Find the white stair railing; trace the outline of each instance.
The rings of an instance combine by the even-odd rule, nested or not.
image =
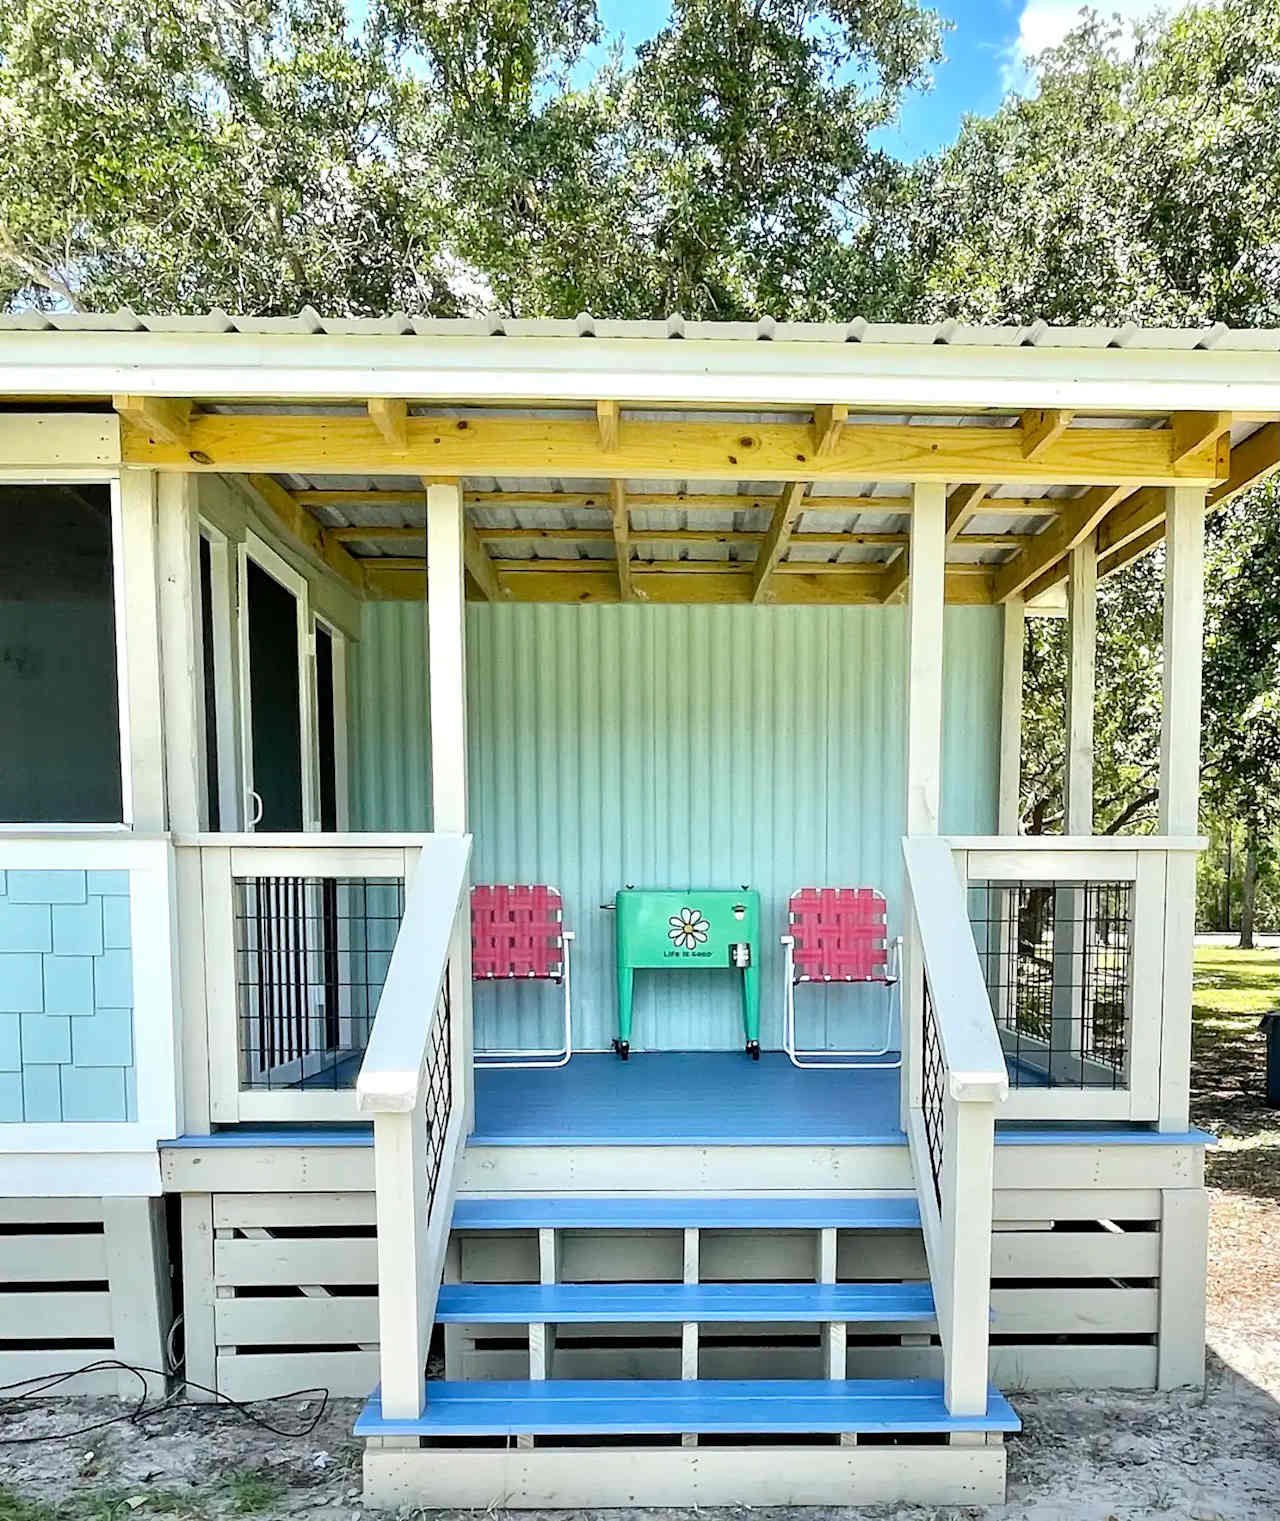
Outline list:
[[[952,1415],[981,1414],[987,1409],[988,1387],[991,1241],[995,1113],[1009,1090],[1005,1063],[966,910],[965,891],[947,841],[933,836],[904,839],[912,950],[908,965],[915,986],[904,990],[904,1006],[915,1013],[909,1039],[919,1043],[908,1106],[907,1127],[943,1353],[945,1402]]]
[[[358,1109],[373,1118],[374,1139],[382,1411],[389,1418],[415,1418],[422,1412],[425,1364],[450,1228],[458,1165],[472,1123],[469,899],[467,890],[470,836],[435,836],[425,845],[407,886],[404,915],[357,1084]]]

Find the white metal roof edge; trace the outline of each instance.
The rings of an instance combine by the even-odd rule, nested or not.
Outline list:
[[[398,397],[421,399],[594,402],[601,395],[626,404],[810,405],[831,402],[888,410],[1054,407],[1160,411],[1193,409],[1280,412],[1280,351],[1276,332],[1231,333],[1210,347],[1186,347],[1186,333],[1161,346],[1098,344],[1104,330],[1055,330],[1059,341],[1076,334],[1076,344],[1008,340],[1016,330],[986,330],[1004,342],[759,340],[747,343],[740,337],[591,337],[569,332],[492,336],[473,331],[369,334],[290,329],[267,332],[118,330],[79,326],[69,332],[14,325],[0,325],[0,393],[33,396],[144,394],[228,399]],[[1256,335],[1256,349],[1240,341]]]

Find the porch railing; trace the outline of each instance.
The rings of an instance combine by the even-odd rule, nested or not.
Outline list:
[[[433,851],[438,837],[427,835],[295,835],[179,836],[177,847],[189,1066],[208,1071],[208,1113],[212,1123],[356,1121],[356,1081],[387,980],[406,909],[406,884],[422,850]],[[197,1030],[206,1030],[207,1052],[192,1050]]]
[[[383,1412],[390,1417],[417,1417],[422,1407],[426,1358],[449,1233],[458,1160],[471,1126],[470,932],[468,891],[469,837],[434,836],[408,880],[403,917],[356,1086],[359,1111],[373,1119],[378,1257],[381,1395]]]
[[[966,909],[964,888],[945,839],[909,838],[904,841],[910,936],[905,1002],[921,1049],[908,1063],[907,1128],[943,1353],[945,1402],[952,1414],[979,1414],[987,1409],[988,1386],[991,1240],[995,1115],[1009,1088],[1004,1057],[996,1032]]]
[[[1190,957],[1190,907],[1183,902],[1201,841],[1142,837],[1080,838],[953,839],[949,842],[966,889],[968,914],[983,980],[1007,1066],[1011,1091],[1001,1119],[1187,1122],[1177,1076],[1188,1068],[1189,1010],[1184,962]]]

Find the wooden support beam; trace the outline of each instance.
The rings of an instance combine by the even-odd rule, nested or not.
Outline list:
[[[1037,461],[1046,455],[1067,430],[1074,416],[1073,412],[1060,409],[1023,411],[1020,417],[1021,445],[1024,460]]]
[[[405,454],[408,450],[408,407],[406,401],[382,398],[370,398],[367,403],[369,416],[388,448],[398,454]]]
[[[629,512],[624,485],[620,479],[610,482],[612,526],[620,600],[626,602],[634,599],[636,593],[632,579]]]
[[[836,445],[848,417],[848,406],[840,404],[816,406],[814,410],[813,437],[813,451],[815,457],[822,458],[832,452]]]
[[[1063,504],[1064,509],[1057,522],[1037,536],[1029,547],[997,572],[994,583],[995,597],[999,603],[1021,594],[1046,570],[1062,561],[1077,546],[1093,535],[1102,521],[1117,503],[1131,494],[1131,488],[1123,486],[1094,487],[1082,496]]]
[[[113,405],[121,419],[156,442],[186,448],[193,403],[186,401],[147,396],[118,394],[113,397]]]
[[[705,571],[672,573],[657,562],[632,563],[638,598],[657,604],[752,604],[752,577],[750,564],[708,566]],[[559,604],[618,603],[620,599],[614,561],[581,561],[575,570],[546,571],[540,566],[507,574],[507,566],[501,566],[505,595],[510,601]],[[839,568],[821,564],[788,570],[773,580],[771,602],[777,605],[874,605],[879,601],[877,574],[842,573]],[[381,558],[365,561],[370,597],[379,600],[423,600],[425,584],[425,564]],[[948,567],[945,579],[946,602],[961,605],[990,605],[990,578],[981,567]]]
[[[1123,512],[1104,524],[1100,539],[1099,577],[1109,575],[1151,550],[1163,540],[1167,492],[1153,488],[1136,494]],[[1229,475],[1207,494],[1208,511],[1222,507],[1243,492],[1267,479],[1280,469],[1280,423],[1272,421],[1265,424],[1230,450]]]
[[[793,527],[802,510],[809,482],[798,481],[785,487],[774,510],[771,523],[752,568],[752,601],[758,603],[768,600],[770,576],[785,553]]]
[[[601,449],[607,453],[616,452],[619,442],[619,405],[615,400],[601,400],[596,402],[597,427]]]
[[[811,425],[804,423],[729,424],[699,421],[632,421],[614,451],[602,449],[596,422],[528,417],[408,417],[406,452],[391,447],[371,420],[351,416],[193,414],[186,448],[154,439],[122,422],[123,463],[143,468],[188,469],[266,473],[319,472],[362,475],[406,473],[448,477],[505,476],[794,481],[832,480],[1033,482],[1040,484],[1212,485],[1227,475],[1212,444],[1174,464],[1171,429],[1073,429],[1037,447],[1034,459],[1024,455],[1022,429],[940,425],[846,424],[829,454],[813,459]]]
[[[947,496],[946,538],[949,543],[960,536],[968,522],[977,512],[990,488],[985,484],[970,484],[956,487]]]
[[[492,560],[484,548],[475,529],[466,516],[465,507],[466,497],[459,482],[424,477],[422,484],[429,497],[430,489],[436,485],[456,486],[464,505],[462,522],[463,556],[465,569],[486,601],[502,601],[505,595],[501,586]],[[427,531],[425,527],[422,531],[425,549]],[[418,530],[409,530],[410,534],[416,536]]]
[[[729,493],[627,493],[632,509],[667,511],[772,511],[777,504],[777,494],[746,495]],[[467,503],[473,507],[516,507],[526,511],[560,511],[574,509],[609,510],[607,493],[539,491],[467,491]],[[351,510],[364,506],[420,505],[420,490],[386,489],[343,489],[339,490],[300,490],[292,493],[299,504]],[[900,496],[820,496],[810,494],[808,510],[910,515],[911,499]],[[1063,502],[1049,498],[1000,498],[989,498],[984,505],[986,513],[1043,519],[1055,518]]]
[[[482,545],[518,542],[539,543],[613,542],[613,528],[480,527],[474,532]],[[677,545],[759,545],[767,535],[761,530],[670,529],[629,530],[631,544],[654,543]],[[899,548],[908,541],[905,532],[862,532],[855,531],[793,532],[789,544],[797,546],[837,550],[849,547]],[[368,543],[424,541],[424,527],[379,524],[325,529],[328,540],[340,543]],[[961,547],[980,549],[1021,549],[1034,541],[1035,535],[999,533],[962,535],[956,542]]]
[[[1230,432],[1233,415],[1228,411],[1194,411],[1175,413],[1170,420],[1174,439],[1174,457],[1176,461],[1186,458],[1207,444],[1212,443]]]
[[[899,599],[906,586],[910,568],[909,561],[910,548],[908,543],[898,555],[892,559],[882,573],[878,587],[877,600],[883,605]]]
[[[280,483],[270,476],[249,473],[247,483],[271,512],[279,528],[339,575],[360,595],[364,595],[366,584],[361,561],[351,555],[341,544],[330,541],[322,526]]]

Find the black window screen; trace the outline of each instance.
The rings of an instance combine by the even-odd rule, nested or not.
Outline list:
[[[110,494],[105,485],[0,485],[0,822],[121,822],[123,814]]]

